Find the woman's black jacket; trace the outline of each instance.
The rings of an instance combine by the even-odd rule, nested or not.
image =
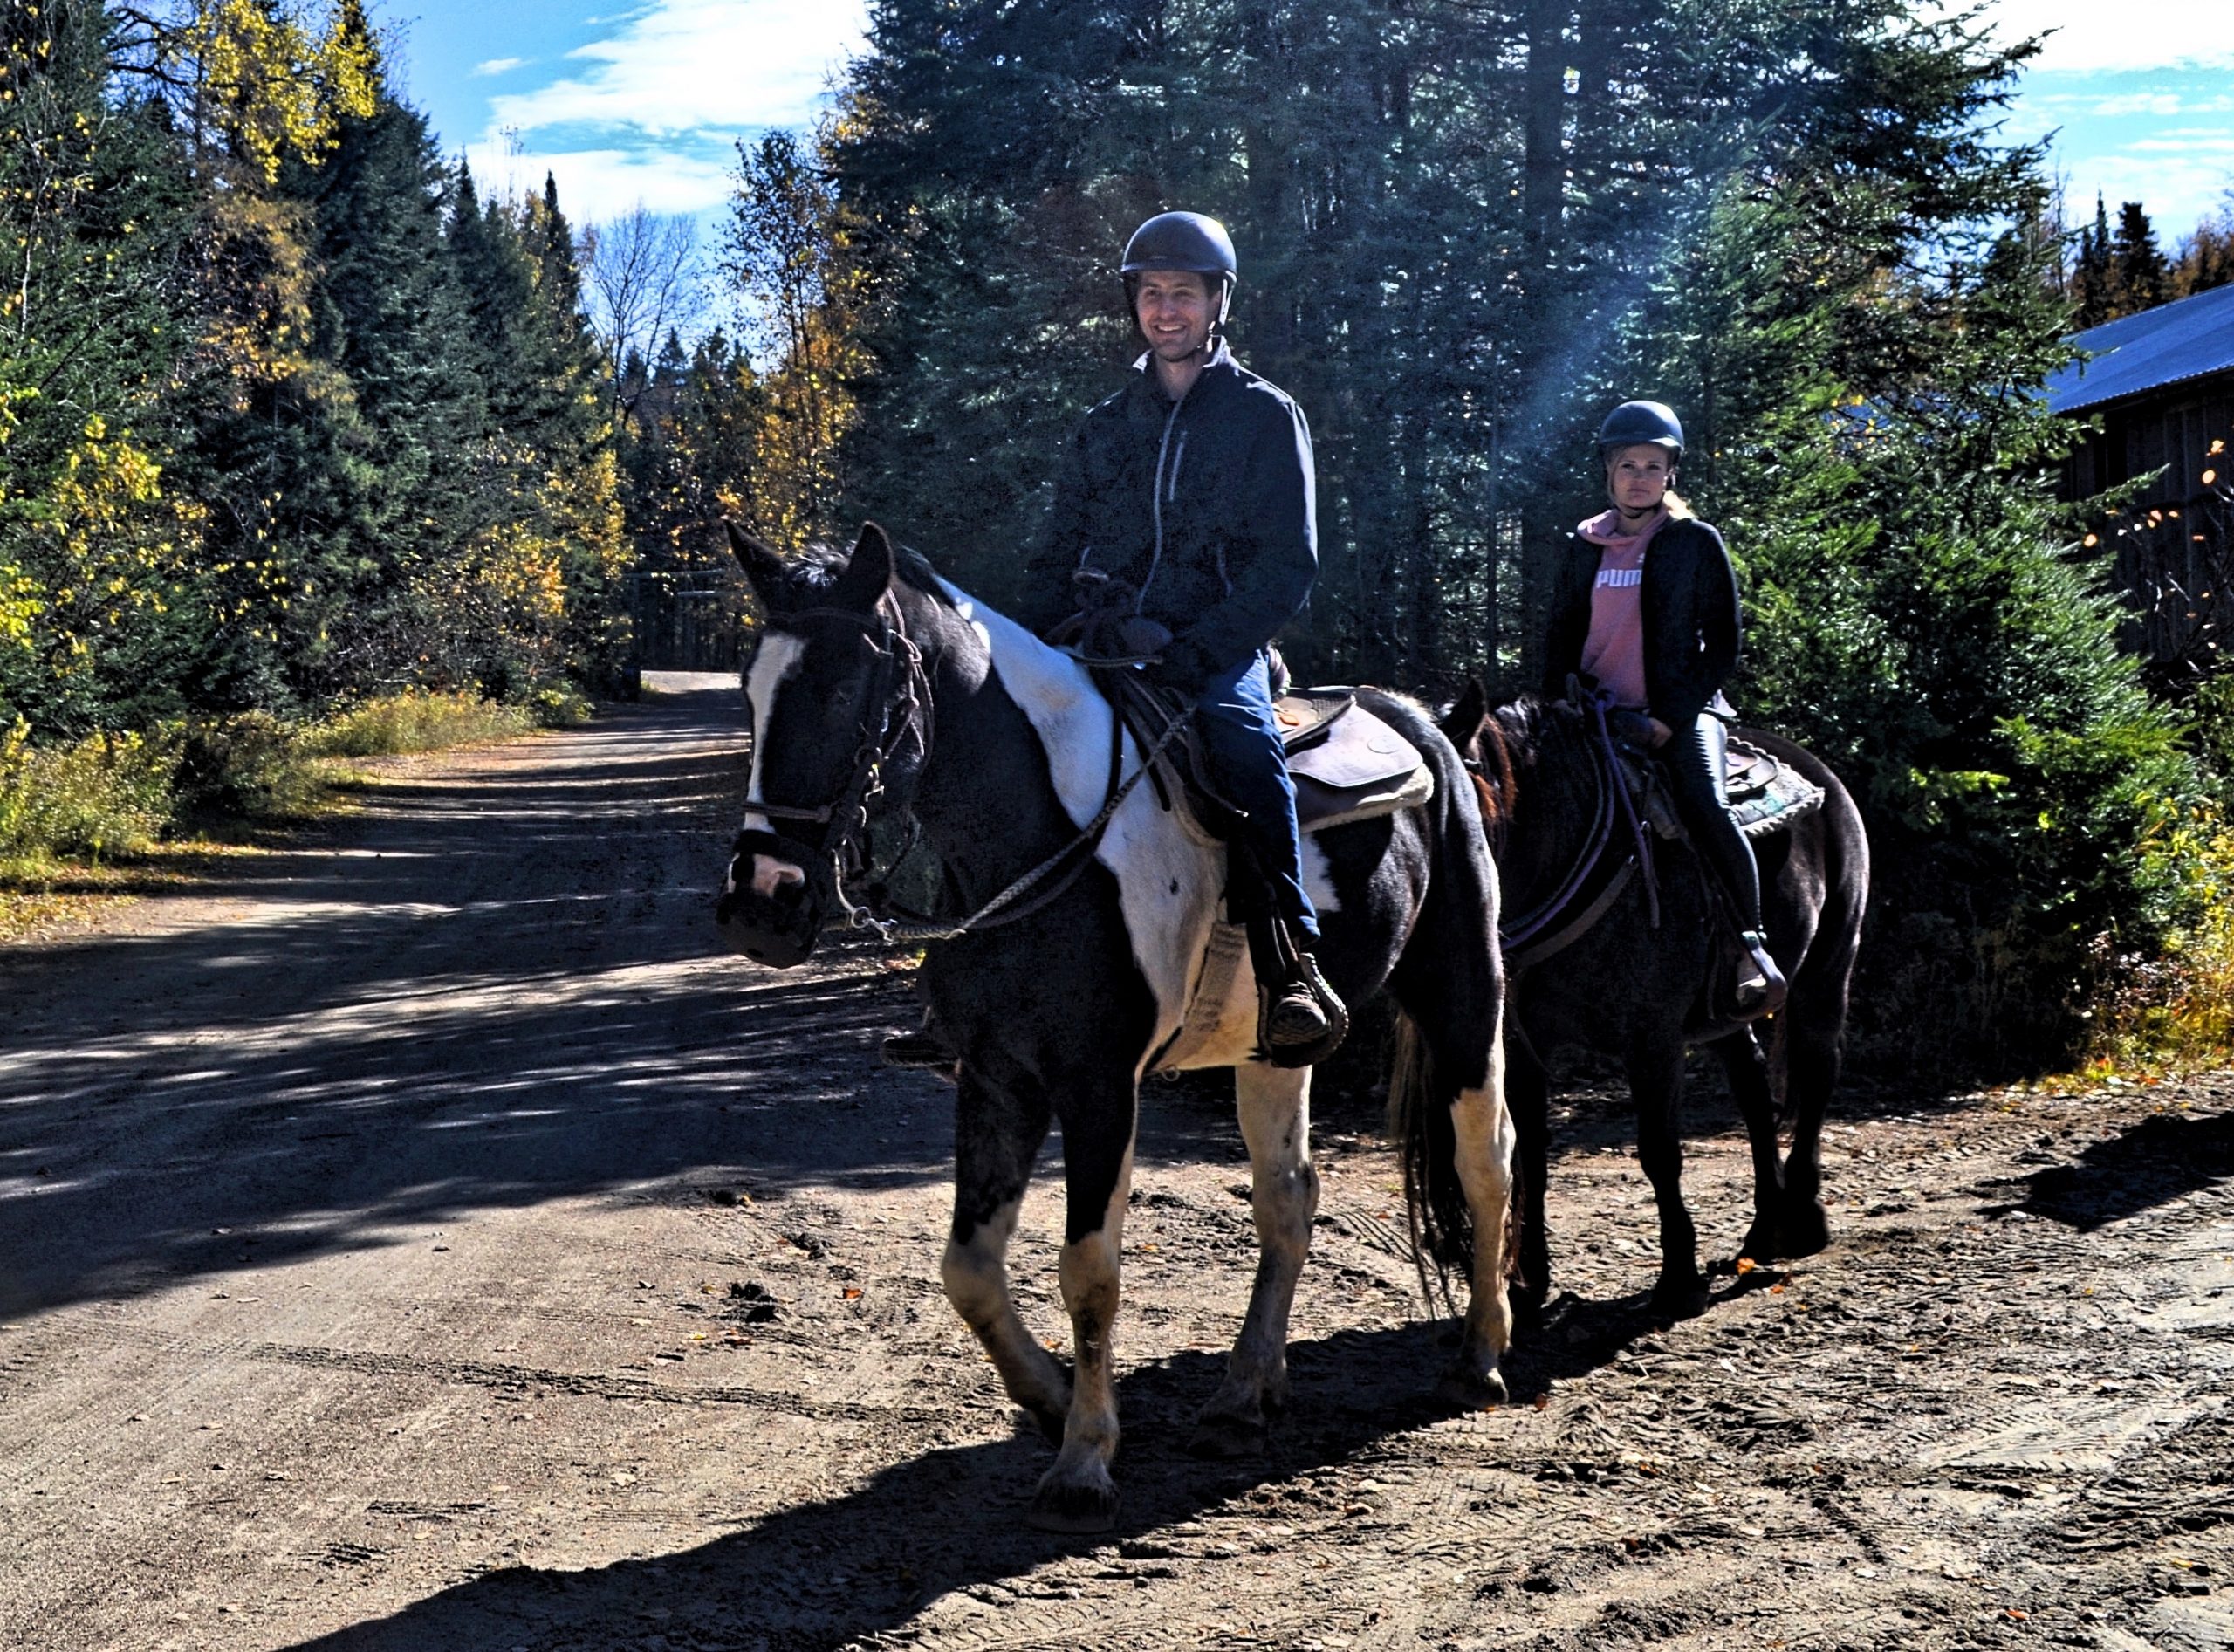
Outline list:
[[[1687,517],[1670,519],[1646,546],[1641,595],[1646,683],[1649,714],[1677,732],[1690,728],[1733,673],[1740,657],[1740,607],[1736,576],[1720,533],[1705,522]],[[1545,668],[1545,692],[1554,698],[1565,695],[1568,676],[1579,672],[1591,620],[1592,595],[1602,547],[1578,533],[1570,539],[1557,569],[1552,594]]]
[[[1171,402],[1143,356],[1126,388],[1091,408],[1075,432],[1060,476],[1047,540],[1028,564],[1029,583],[1017,618],[1042,633],[1079,607],[1072,577],[1078,569],[1097,570],[1141,595],[1138,612],[1170,629],[1177,641],[1163,652],[1170,681],[1196,685],[1262,648],[1305,602],[1316,573],[1315,480],[1309,429],[1299,408],[1276,386],[1238,366],[1222,344],[1182,402]]]

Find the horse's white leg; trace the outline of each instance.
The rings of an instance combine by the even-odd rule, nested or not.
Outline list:
[[[1119,1496],[1108,1469],[1120,1437],[1114,1381],[1114,1325],[1119,1306],[1121,1240],[1134,1160],[1129,1108],[1122,1151],[1111,1164],[1086,1141],[1076,1120],[1066,1122],[1065,1149],[1072,1234],[1062,1251],[1059,1270],[1061,1290],[1073,1327],[1073,1379],[1059,1457],[1037,1487],[1029,1518],[1033,1525],[1061,1532],[1100,1532],[1114,1525]],[[1080,1232],[1082,1213],[1091,1210],[1089,1188],[1107,1185],[1097,1224]]]
[[[1005,1255],[1018,1223],[1025,1186],[1046,1126],[1045,1108],[996,1088],[967,1066],[960,1075],[956,1116],[956,1176],[955,1215],[941,1270],[947,1297],[987,1351],[1010,1396],[1031,1414],[1051,1440],[1061,1440],[1072,1391],[1059,1365],[1028,1332],[1016,1312],[1008,1285]]]
[[[1492,1038],[1483,1086],[1460,1088],[1452,1102],[1456,1169],[1469,1207],[1473,1230],[1471,1287],[1456,1366],[1447,1382],[1458,1398],[1470,1404],[1503,1401],[1507,1390],[1498,1365],[1511,1340],[1512,1318],[1506,1289],[1507,1233],[1517,1132],[1504,1095],[1504,1057],[1501,1038]]]
[[[985,1348],[1010,1397],[1031,1414],[1051,1441],[1061,1440],[1072,1394],[1059,1366],[1031,1336],[1017,1313],[1008,1287],[1004,1253],[1018,1223],[1021,1197],[1007,1203],[987,1219],[973,1224],[966,1238],[958,1230],[950,1235],[942,1262],[942,1278],[948,1299]]]
[[[1237,1109],[1252,1168],[1252,1210],[1261,1251],[1251,1299],[1221,1388],[1200,1416],[1189,1450],[1203,1456],[1236,1457],[1262,1449],[1267,1412],[1285,1406],[1287,1389],[1285,1355],[1290,1312],[1306,1256],[1320,1185],[1309,1155],[1309,1069],[1284,1070],[1252,1061],[1234,1069]]]

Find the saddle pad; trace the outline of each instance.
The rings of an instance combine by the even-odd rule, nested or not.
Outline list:
[[[1729,808],[1733,821],[1749,838],[1766,837],[1822,805],[1824,790],[1770,753],[1733,737],[1729,741]],[[1741,757],[1746,760],[1744,769],[1738,768]]]

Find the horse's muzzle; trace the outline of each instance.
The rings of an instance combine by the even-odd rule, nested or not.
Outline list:
[[[754,854],[743,847],[733,859],[715,914],[718,931],[726,945],[755,963],[771,968],[791,968],[805,961],[812,953],[821,925],[822,903],[811,879],[798,878],[775,881],[755,878]]]

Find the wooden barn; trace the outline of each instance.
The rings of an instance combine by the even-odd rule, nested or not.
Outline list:
[[[2222,647],[2234,651],[2234,285],[2203,293],[2080,332],[2072,340],[2089,356],[2051,377],[2046,392],[2055,412],[2089,416],[2099,428],[2065,463],[2062,497],[2078,502],[2133,478],[2154,476],[2133,504],[2095,524],[2088,543],[2107,539],[2114,549],[2114,579],[2136,603],[2133,643],[2162,668],[2213,670]]]

